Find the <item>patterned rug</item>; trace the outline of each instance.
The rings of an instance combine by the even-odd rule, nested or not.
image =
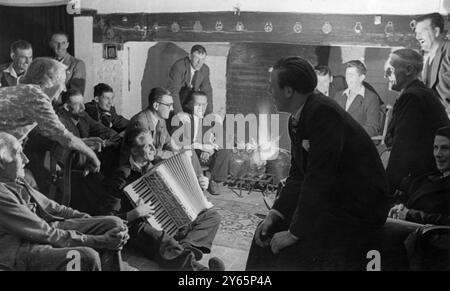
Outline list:
[[[267,209],[261,205],[256,205],[252,203],[247,203],[242,201],[228,200],[217,198],[210,198],[211,202],[215,205],[214,208],[221,215],[222,221],[214,242],[215,245],[225,246],[231,248],[243,250],[248,250],[250,247],[256,227],[261,220],[261,215],[267,214]]]

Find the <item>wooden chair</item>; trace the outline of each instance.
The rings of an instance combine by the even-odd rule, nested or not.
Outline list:
[[[387,133],[388,127],[389,122],[391,113],[393,108],[392,105],[388,104],[387,106],[386,104],[385,117],[383,128],[383,131],[381,135],[376,136],[372,137],[372,140],[376,141],[380,141],[380,145],[385,145],[385,138]]]

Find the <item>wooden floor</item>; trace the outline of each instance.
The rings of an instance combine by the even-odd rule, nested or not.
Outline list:
[[[226,187],[223,187],[222,195],[214,196],[207,193],[207,197],[214,205],[214,209],[218,211],[222,219],[218,232],[214,241],[211,254],[206,254],[200,262],[207,266],[209,258],[214,256],[223,260],[227,271],[241,271],[245,270],[248,253],[255,229],[261,218],[259,218],[269,212],[265,206],[260,192],[242,192],[242,198]],[[124,260],[131,266],[143,271],[155,270],[157,267],[154,263],[141,256],[137,255],[136,253],[127,251],[124,255]]]

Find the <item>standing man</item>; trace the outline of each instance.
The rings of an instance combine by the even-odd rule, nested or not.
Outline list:
[[[414,178],[437,170],[433,154],[434,134],[438,128],[448,125],[449,120],[436,92],[426,87],[419,79],[423,66],[423,57],[416,51],[409,49],[399,49],[392,53],[386,65],[385,77],[389,80],[389,89],[401,93],[394,106],[386,137],[386,145],[392,149],[386,170],[391,194],[398,187],[402,179],[409,175]]]
[[[353,60],[346,63],[345,77],[348,85],[347,89],[337,93],[334,97],[336,101],[343,108],[362,126],[371,137],[380,134],[381,128],[381,109],[380,98],[370,90],[367,90],[364,85],[364,81],[366,76],[367,70],[364,64],[358,60]]]
[[[424,54],[424,68],[422,74],[422,79],[426,86],[437,92],[446,109],[448,115],[450,113],[450,43],[446,38],[446,33],[444,30],[444,24],[445,22],[443,16],[438,13],[433,13],[422,16],[417,19],[416,29],[416,38],[419,42]]]
[[[205,48],[200,45],[194,45],[191,49],[190,56],[185,57],[175,62],[170,69],[169,76],[168,88],[174,100],[174,114],[185,111],[185,106],[188,98],[193,91],[202,91],[206,93],[208,101],[208,106],[206,110],[206,114],[212,113],[212,89],[209,76],[209,67],[205,64],[207,53]]]
[[[14,86],[18,84],[20,79],[26,72],[32,60],[33,56],[33,52],[32,47],[30,43],[24,40],[19,40],[12,43],[10,47],[10,55],[13,62],[0,66],[0,87]]]
[[[52,50],[53,50],[55,59],[61,62],[67,66],[66,75],[66,87],[69,89],[75,89],[79,91],[84,95],[86,80],[86,71],[85,64],[83,61],[72,56],[67,52],[68,46],[69,48],[68,35],[63,32],[57,32],[52,34],[49,45]]]
[[[365,268],[367,251],[362,246],[369,234],[384,224],[388,213],[388,203],[384,170],[376,149],[372,141],[361,126],[335,102],[314,90],[317,85],[317,78],[313,67],[305,60],[299,57],[283,57],[276,63],[270,76],[271,92],[278,110],[290,113],[289,128],[292,152],[292,161],[289,175],[285,184],[268,215],[257,228],[247,263],[247,269],[253,270],[257,269],[324,270],[360,269]]]

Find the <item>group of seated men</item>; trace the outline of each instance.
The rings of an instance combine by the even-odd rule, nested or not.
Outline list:
[[[201,163],[211,165],[212,177],[225,180],[228,169],[228,152],[220,154],[213,146],[202,148],[200,138],[198,149],[191,146],[180,148],[171,140],[165,121],[171,114],[174,102],[169,91],[159,87],[152,89],[149,95],[149,106],[129,120],[117,114],[113,105],[113,90],[109,85],[101,83],[94,87],[94,100],[85,104],[82,91],[66,82],[68,77],[67,66],[59,59],[40,57],[31,61],[31,56],[26,57],[24,63],[19,53],[30,49],[26,42],[18,41],[11,46],[13,61],[8,72],[15,72],[16,63],[23,64],[23,71],[14,84],[2,84],[0,89],[2,118],[1,139],[1,180],[2,184],[0,214],[4,222],[0,229],[4,243],[13,246],[14,250],[5,248],[0,256],[1,268],[20,270],[67,270],[71,262],[67,253],[73,250],[80,252],[81,264],[78,269],[92,270],[111,269],[112,254],[105,255],[103,249],[119,251],[128,241],[130,246],[165,268],[181,270],[224,270],[223,262],[217,258],[210,258],[208,268],[199,263],[204,253],[209,253],[220,222],[220,217],[215,210],[207,209],[200,213],[194,221],[181,229],[173,236],[152,227],[145,219],[154,214],[155,208],[140,200],[134,208],[122,189],[150,170],[154,164],[184,150],[192,150],[192,161],[202,191],[207,190],[211,181],[202,174]],[[71,208],[60,205],[40,193],[47,193],[53,186],[48,179],[48,151],[56,161],[71,151],[76,151],[73,167],[81,169],[79,175],[72,174],[73,194]],[[203,117],[207,104],[206,93],[198,92],[188,97],[192,111],[181,115],[197,133],[198,128],[192,123]],[[30,162],[23,152],[22,146],[31,157]],[[65,165],[57,163],[56,167]]]
[[[36,58],[30,64],[27,56],[19,83],[0,89],[0,176],[1,180],[0,203],[0,243],[13,248],[0,252],[0,263],[7,268],[23,270],[40,269],[67,270],[69,262],[67,252],[78,251],[87,269],[108,269],[111,255],[102,250],[119,250],[127,243],[163,266],[174,269],[204,270],[208,268],[197,262],[210,250],[220,222],[220,217],[215,210],[206,210],[173,237],[152,227],[145,219],[154,214],[155,209],[142,201],[133,207],[123,191],[124,187],[142,176],[157,163],[183,150],[193,150],[192,161],[201,188],[205,190],[214,182],[223,182],[228,173],[229,150],[217,148],[213,142],[205,144],[202,119],[211,105],[209,70],[205,64],[206,50],[197,44],[191,50],[191,55],[176,62],[170,70],[168,89],[154,87],[149,94],[148,107],[128,120],[118,115],[112,105],[113,91],[107,84],[98,84],[94,89],[94,100],[84,105],[83,91],[65,83],[70,76],[63,61],[67,55],[60,52],[67,49],[67,36],[60,34],[62,44],[55,44],[56,58]],[[374,146],[367,137],[378,133],[380,117],[366,113],[380,112],[381,100],[374,90],[363,83],[366,70],[362,62],[354,61],[347,63],[346,74],[348,88],[335,94],[335,101],[327,100],[318,90],[316,72],[307,61],[300,58],[283,58],[278,61],[271,76],[272,93],[279,110],[291,113],[289,128],[292,140],[293,158],[288,180],[272,210],[256,231],[255,243],[262,248],[270,246],[273,255],[292,245],[315,246],[314,238],[323,238],[309,221],[319,217],[319,222],[337,238],[342,237],[341,229],[355,235],[353,227],[378,227],[383,224],[389,211],[391,217],[425,223],[448,224],[448,184],[450,137],[448,133],[448,118],[438,96],[419,80],[423,65],[423,57],[411,49],[401,49],[392,53],[387,63],[385,75],[391,89],[401,93],[394,107],[386,142],[392,150],[386,171],[388,184],[385,188],[384,172]],[[40,148],[47,137],[64,150],[78,151],[77,163],[83,170],[78,184],[88,199],[73,200],[73,206],[82,212],[55,203],[30,186],[41,171],[46,159]],[[176,131],[171,121],[174,108],[177,118],[190,125],[185,127],[186,135],[192,137],[188,145],[181,149],[169,134]],[[32,150],[34,164],[28,173],[23,169],[28,160],[21,148],[38,143],[38,152]],[[224,269],[223,264],[217,257],[209,261],[209,269]],[[201,163],[210,165],[212,182],[202,174]],[[438,202],[423,199],[423,193],[437,192]],[[392,200],[390,208],[386,195],[396,192],[396,201]],[[255,262],[249,256],[248,267],[253,270]],[[329,247],[325,238],[319,245]],[[41,189],[40,178],[34,186]],[[295,260],[291,260],[289,268],[296,265]]]

